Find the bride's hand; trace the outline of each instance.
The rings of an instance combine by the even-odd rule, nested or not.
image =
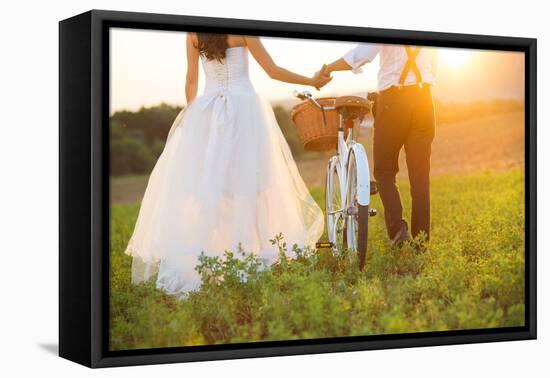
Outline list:
[[[332,77],[326,74],[326,65],[323,65],[321,69],[317,72],[315,74],[312,78],[312,86],[313,86],[318,90],[324,86],[332,80]]]

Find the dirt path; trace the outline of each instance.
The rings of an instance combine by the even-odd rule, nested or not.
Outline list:
[[[432,147],[431,172],[432,176],[466,173],[485,170],[505,170],[523,165],[524,161],[524,113],[509,113],[501,115],[493,116],[462,122],[442,125],[437,127],[436,134]],[[313,186],[324,185],[324,178],[323,174],[326,164],[326,157],[319,159],[311,159],[297,163],[303,178],[307,184]],[[359,139],[367,150],[372,174],[372,134],[368,132]],[[407,167],[403,150],[400,156],[400,178],[407,178]]]
[[[441,125],[437,127],[435,139],[432,148],[432,176],[455,174],[462,174],[475,171],[490,170],[505,170],[523,165],[524,161],[524,116],[521,112],[492,116],[463,122]],[[145,189],[147,181],[146,176],[127,176],[114,178],[111,182],[111,195],[112,203],[132,203],[140,200]],[[313,158],[297,162],[300,171],[304,180],[308,186],[324,186],[324,174],[327,158],[321,155],[319,158]],[[372,144],[369,132],[364,135],[360,140],[365,146],[372,163]],[[407,178],[406,164],[403,152],[400,157],[400,178]]]

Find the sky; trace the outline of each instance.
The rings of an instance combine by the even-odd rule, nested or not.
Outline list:
[[[181,106],[185,105],[186,47],[186,32],[181,32],[112,28],[110,34],[111,113],[121,110],[134,110],[163,103]],[[506,98],[522,99],[524,90],[524,53],[477,50],[439,49],[438,77],[433,96],[445,102],[464,102],[481,99]],[[262,41],[277,65],[309,77],[323,65],[339,58],[356,45],[356,43],[263,37]],[[336,72],[331,82],[319,92],[313,91],[318,97],[364,93],[376,89],[376,76],[379,63],[378,59],[365,66],[362,74],[356,75],[350,72]],[[269,78],[254,59],[249,57],[251,80],[258,93],[274,104],[287,104],[292,98],[292,90],[305,88],[298,85],[279,82]],[[200,71],[199,94],[204,84],[204,73]]]

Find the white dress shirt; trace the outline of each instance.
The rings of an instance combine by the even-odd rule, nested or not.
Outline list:
[[[345,54],[343,58],[352,68],[352,72],[357,74],[362,72],[361,66],[368,62],[372,62],[379,53],[380,55],[380,66],[378,74],[378,90],[381,91],[389,88],[392,86],[398,86],[400,76],[408,59],[405,47],[404,45],[362,43]],[[421,75],[423,83],[434,84],[437,67],[437,49],[429,47],[422,47],[415,60]],[[410,85],[417,84],[417,79],[412,69],[408,73],[404,85]]]

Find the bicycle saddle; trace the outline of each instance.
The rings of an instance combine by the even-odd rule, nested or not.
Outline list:
[[[337,111],[346,119],[361,119],[371,111],[371,106],[370,102],[366,99],[358,96],[343,96],[335,99],[334,105]]]

